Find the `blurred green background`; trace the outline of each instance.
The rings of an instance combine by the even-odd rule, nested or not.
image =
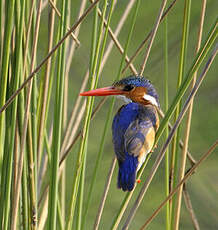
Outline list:
[[[189,144],[189,150],[197,160],[218,137],[218,79],[217,77],[218,59],[216,58],[207,75],[195,98],[191,129],[191,134]],[[190,194],[194,210],[199,221],[201,229],[218,229],[218,181],[217,177],[218,171],[218,163],[217,149],[213,154],[202,164],[188,182],[187,187]],[[82,80],[89,66],[89,58],[91,43],[91,35],[93,14],[90,14],[86,20],[82,23],[79,38],[81,45],[76,51],[71,66],[69,81],[69,115],[77,98]],[[184,1],[179,0],[168,14],[169,75],[169,104],[176,93],[176,89],[182,30]],[[130,229],[136,229],[140,227],[165,197],[164,170],[163,161],[135,217]],[[161,107],[164,108],[164,90],[163,86],[164,82],[163,75],[164,71],[163,58],[163,22],[159,28],[149,57],[144,76],[150,79],[158,91],[160,98]],[[107,101],[91,123],[88,146],[85,197],[88,190],[98,151],[105,121],[111,99],[109,97]],[[108,131],[100,168],[97,175],[97,179],[94,191],[94,198],[91,202],[86,225],[86,229],[90,229],[93,224],[101,197],[108,172],[114,154],[112,142],[111,130]],[[146,1],[142,1],[133,36],[128,52],[129,57],[132,55],[140,43],[151,29],[155,21],[161,2],[160,0],[152,1]],[[107,198],[100,229],[108,229],[124,197],[125,193],[116,188],[117,167],[116,167],[111,186],[108,198]],[[201,1],[192,1],[188,50],[185,69],[185,74],[190,67],[194,59],[194,53],[196,45],[201,8]],[[101,74],[98,86],[101,87],[111,85],[117,74],[121,59],[121,55],[115,46]],[[210,27],[216,19],[218,10],[218,1],[212,0],[208,0],[203,35],[203,42],[206,37]],[[75,155],[79,149],[79,142],[77,142],[70,153],[67,160],[67,189],[70,200],[70,193],[72,189],[72,181],[74,170]],[[111,26],[113,31],[119,21],[128,1],[119,0],[116,5],[112,19]],[[193,229],[191,220],[183,201],[181,216],[180,229]],[[47,37],[47,25],[42,23],[40,31],[39,49],[40,53],[38,60],[45,56],[46,44],[42,38]],[[165,222],[165,209],[163,209],[150,225],[148,229],[163,229]],[[129,16],[118,38],[123,47],[127,37],[131,17]],[[162,144],[161,139],[158,147],[153,154],[144,172],[142,179],[142,184],[146,177]],[[78,13],[80,1],[73,1],[71,11],[71,25],[73,24]],[[139,70],[143,57],[144,51],[134,61],[135,68]],[[138,185],[129,206],[130,208],[142,185]],[[117,99],[114,110],[114,115],[123,102]],[[47,20],[47,11],[44,9],[42,21]],[[130,70],[127,70],[123,77],[127,76],[131,74]],[[185,118],[182,124],[182,134],[181,138],[183,139],[183,133]],[[100,99],[98,97],[95,101],[96,105]],[[199,73],[200,73],[205,62],[201,66]],[[129,214],[129,208],[126,213]],[[126,214],[123,219],[125,220]]]

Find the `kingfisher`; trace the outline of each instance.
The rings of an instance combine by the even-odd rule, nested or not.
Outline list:
[[[112,131],[114,149],[118,162],[119,168],[117,184],[118,188],[124,191],[131,191],[135,187],[137,172],[141,167],[147,156],[152,150],[154,146],[155,136],[157,130],[159,126],[159,119],[157,110],[160,106],[158,94],[150,81],[142,76],[128,76],[112,84],[112,86],[97,89],[81,93],[79,94],[82,96],[101,96],[116,95],[123,98],[126,103],[118,110],[113,120]]]

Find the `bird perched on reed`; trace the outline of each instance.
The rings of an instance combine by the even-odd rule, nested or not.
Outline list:
[[[113,120],[112,129],[114,149],[118,161],[119,169],[117,186],[124,191],[131,191],[134,187],[136,180],[136,175],[146,158],[148,153],[150,153],[153,147],[155,139],[155,134],[159,126],[159,121],[157,109],[160,105],[158,95],[155,89],[149,80],[140,76],[130,76],[116,82],[111,86],[81,93],[80,96],[97,96],[120,95],[127,103],[122,106],[118,111]]]

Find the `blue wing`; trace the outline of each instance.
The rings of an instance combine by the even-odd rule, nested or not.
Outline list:
[[[120,108],[114,119],[112,128],[113,132],[113,140],[115,152],[118,160],[119,165],[118,182],[118,188],[122,188],[125,192],[127,190],[131,191],[133,188],[135,183],[137,168],[138,170],[145,159],[147,154],[151,149],[153,145],[155,133],[154,128],[155,123],[156,125],[156,115],[150,110],[144,106],[134,103],[130,103]]]

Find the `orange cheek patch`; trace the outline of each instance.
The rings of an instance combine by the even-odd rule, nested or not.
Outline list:
[[[140,102],[141,104],[144,100],[143,99],[144,94],[148,91],[143,87],[136,87],[136,88],[132,90],[129,94],[129,98],[133,101],[136,102]]]

